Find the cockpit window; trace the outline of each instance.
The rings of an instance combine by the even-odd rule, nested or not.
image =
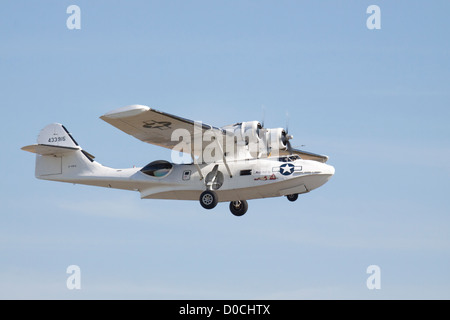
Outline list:
[[[299,155],[291,155],[287,156],[279,157],[278,161],[279,160],[281,162],[291,162],[296,160],[301,159]]]
[[[174,166],[169,162],[164,160],[157,160],[159,161],[154,161],[147,165],[143,168],[142,167],[141,172],[150,176],[157,177],[163,177],[169,174]]]

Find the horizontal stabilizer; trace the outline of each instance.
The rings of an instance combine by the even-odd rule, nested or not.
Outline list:
[[[59,156],[78,150],[92,162],[95,157],[81,148],[68,131],[62,124],[57,123],[53,123],[48,125],[41,130],[37,140],[37,144],[26,146],[21,148],[22,150],[45,156]]]
[[[65,154],[72,151],[81,150],[81,148],[77,146],[77,147],[56,146],[41,144],[33,144],[35,145],[31,145],[25,146],[21,148],[22,150],[42,155],[56,155],[54,156]]]

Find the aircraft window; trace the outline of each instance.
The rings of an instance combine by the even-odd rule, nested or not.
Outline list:
[[[241,176],[247,175],[251,175],[252,171],[251,169],[246,169],[248,170],[241,170],[240,173]]]
[[[164,160],[160,160],[158,161],[154,161],[142,168],[141,171],[142,172],[150,176],[157,177],[163,177],[169,174],[173,167],[173,165],[169,162]]]

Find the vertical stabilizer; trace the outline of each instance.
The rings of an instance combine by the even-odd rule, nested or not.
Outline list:
[[[70,134],[64,126],[58,123],[54,123],[48,125],[42,129],[37,139],[37,143],[41,145],[48,145],[62,147],[78,147],[77,143]]]
[[[82,149],[64,126],[58,123],[54,123],[48,125],[42,129],[37,139],[37,144],[24,147],[21,149],[31,152],[36,153],[36,163],[35,174],[37,178],[49,180],[69,180],[80,176],[81,175],[94,173],[101,165],[94,161],[94,157]]]

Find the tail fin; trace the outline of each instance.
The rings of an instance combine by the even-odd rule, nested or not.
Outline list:
[[[49,125],[48,125],[42,129],[38,137],[37,142],[39,144],[55,146],[62,147],[78,147],[78,144],[73,138],[64,126],[58,123],[54,123]]]
[[[22,150],[38,154],[36,155],[36,163],[35,174],[37,178],[49,180],[69,181],[83,173],[92,172],[100,165],[94,161],[94,157],[82,149],[63,125],[56,123],[48,125],[42,129],[38,137],[36,144],[23,147]]]

